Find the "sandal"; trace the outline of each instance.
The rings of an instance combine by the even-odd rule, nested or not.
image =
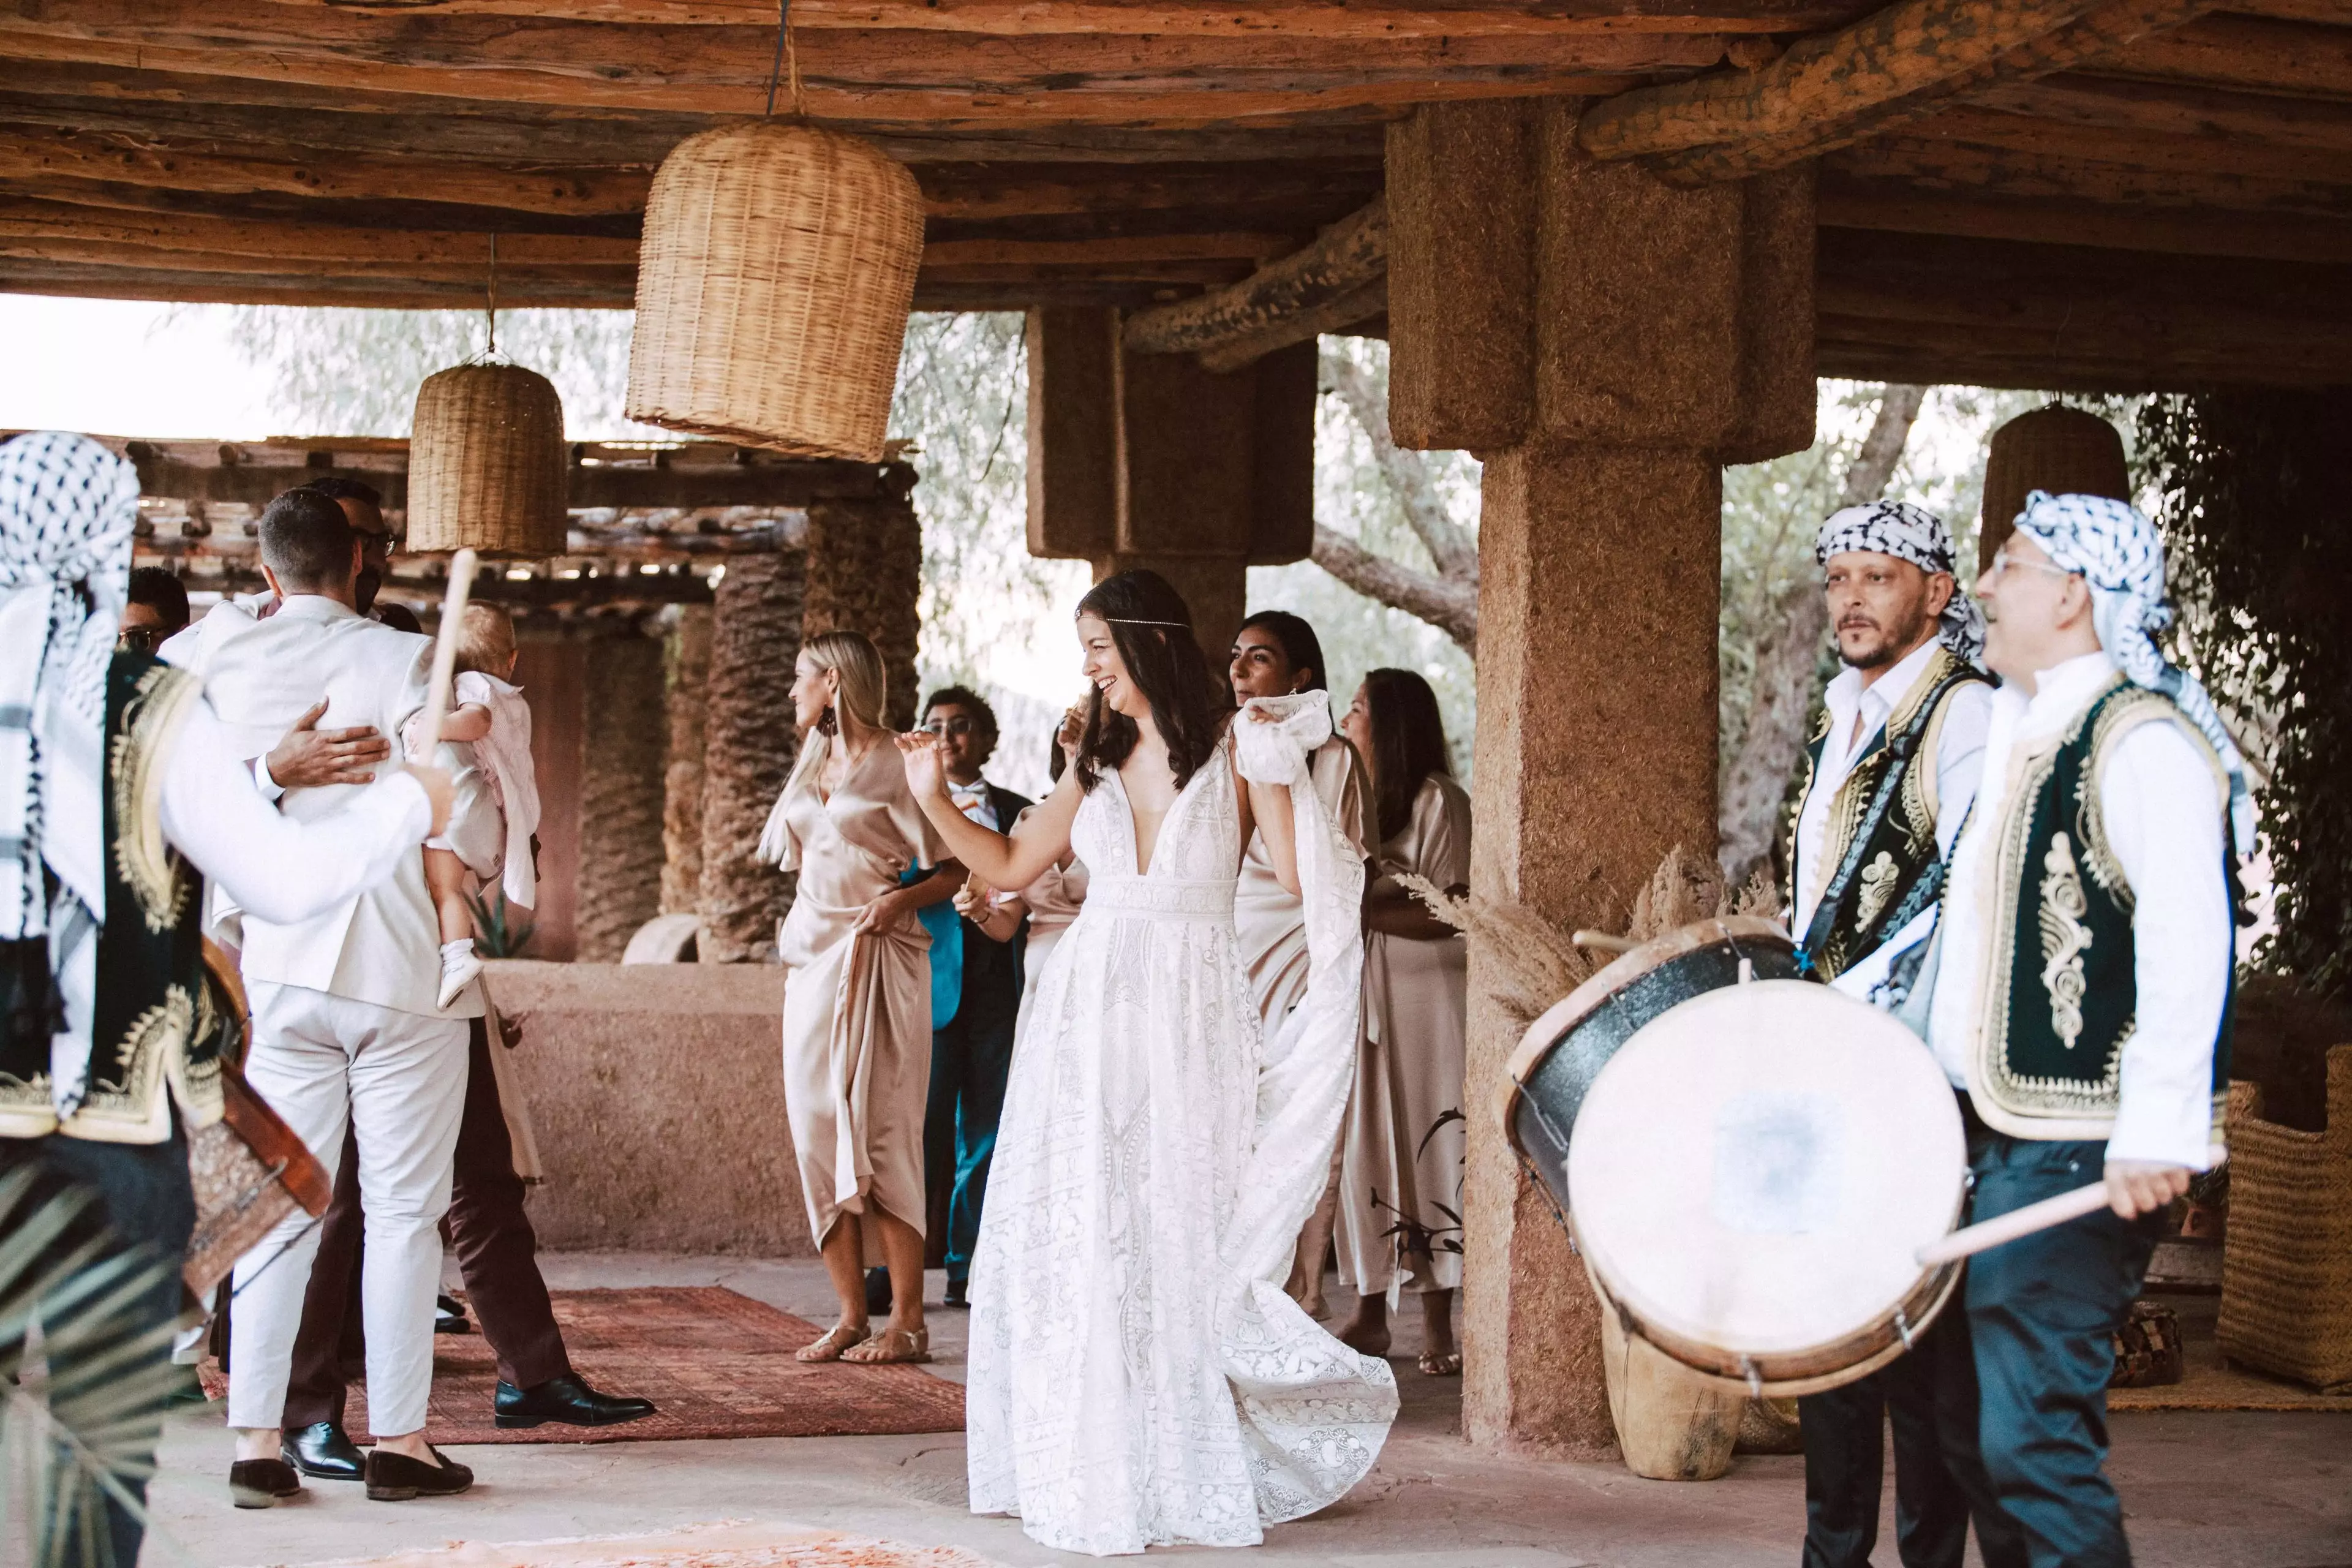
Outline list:
[[[872,1338],[871,1329],[865,1325],[851,1326],[845,1321],[837,1323],[814,1342],[795,1352],[796,1360],[803,1363],[828,1363],[842,1360],[845,1352]]]
[[[896,1364],[930,1362],[928,1328],[914,1330],[886,1329],[857,1346],[843,1352],[841,1360],[858,1364]]]
[[[1444,1352],[1424,1351],[1417,1358],[1419,1371],[1425,1375],[1436,1377],[1449,1377],[1461,1375],[1464,1359],[1458,1351]]]

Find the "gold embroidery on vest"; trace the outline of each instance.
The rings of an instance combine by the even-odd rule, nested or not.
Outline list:
[[[1857,907],[1857,926],[1865,931],[1873,926],[1896,889],[1899,871],[1891,851],[1882,850],[1874,861],[1859,872],[1860,890]]]
[[[2084,1026],[2082,1006],[2086,989],[2083,954],[2094,939],[2082,919],[2087,912],[2087,900],[2067,834],[2056,832],[2044,860],[2045,874],[2041,884],[2040,924],[2044,964],[2041,979],[2050,996],[2053,1027],[2065,1049],[2073,1050]]]
[[[188,883],[162,831],[160,804],[164,743],[200,690],[200,683],[185,671],[160,664],[142,674],[127,704],[120,733],[114,736],[111,773],[116,823],[113,851],[120,878],[134,895],[148,931],[160,933],[177,924],[188,895]]]

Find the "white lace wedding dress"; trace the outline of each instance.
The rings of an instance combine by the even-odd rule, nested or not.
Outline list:
[[[1281,699],[1282,724],[1235,723],[1250,777],[1293,785],[1314,980],[1276,1041],[1265,1043],[1234,943],[1234,893],[1242,847],[1228,740],[1169,808],[1148,872],[1139,875],[1133,818],[1118,776],[1108,773],[1077,810],[1073,842],[1092,877],[1087,903],[1049,959],[1015,1051],[973,1272],[967,1420],[971,1501],[974,1512],[1017,1514],[1039,1542],[1090,1554],[1133,1552],[1156,1544],[1255,1545],[1265,1525],[1301,1517],[1336,1500],[1370,1470],[1398,1405],[1388,1363],[1349,1351],[1281,1292],[1300,1225],[1320,1195],[1354,1068],[1361,876],[1307,781],[1304,751],[1329,731],[1328,709],[1317,704]]]

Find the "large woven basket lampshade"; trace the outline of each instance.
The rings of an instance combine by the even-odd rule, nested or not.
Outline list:
[[[1988,570],[1994,555],[2010,536],[2029,492],[2038,489],[2053,494],[2087,494],[2130,500],[2130,489],[2121,437],[2109,422],[2089,412],[2053,404],[2012,418],[1993,433],[1988,448],[1979,545],[1979,571]]]
[[[407,549],[422,552],[471,547],[488,556],[541,559],[562,552],[566,543],[568,475],[562,410],[558,392],[546,378],[520,366],[500,363],[471,363],[439,371],[421,384],[415,410],[408,473]]]
[[[794,121],[765,121],[700,132],[679,144],[663,163],[652,184],[641,246],[627,406],[629,417],[677,430],[803,456],[878,460],[922,247],[923,201],[910,172],[866,142]]]

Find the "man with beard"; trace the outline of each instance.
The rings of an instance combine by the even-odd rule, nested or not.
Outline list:
[[[1992,689],[1974,663],[1983,650],[1983,618],[1956,582],[1952,544],[1942,521],[1910,503],[1883,502],[1841,510],[1823,524],[1816,546],[1843,668],[1826,689],[1824,715],[1808,747],[1808,774],[1789,858],[1794,921],[1807,969],[1833,986],[1883,1005],[1899,1005],[1932,931],[1948,856],[1978,788]],[[1898,1552],[1905,1568],[1959,1568],[1972,1512],[1988,1568],[2024,1563],[2019,1531],[1995,1503],[1977,1451],[1973,1366],[1964,1315],[1945,1311],[1905,1356],[1862,1380],[1800,1400],[1807,1472],[1806,1568],[1867,1568],[1877,1534],[1882,1479],[1882,1424],[1891,1415],[1896,1471]]]

